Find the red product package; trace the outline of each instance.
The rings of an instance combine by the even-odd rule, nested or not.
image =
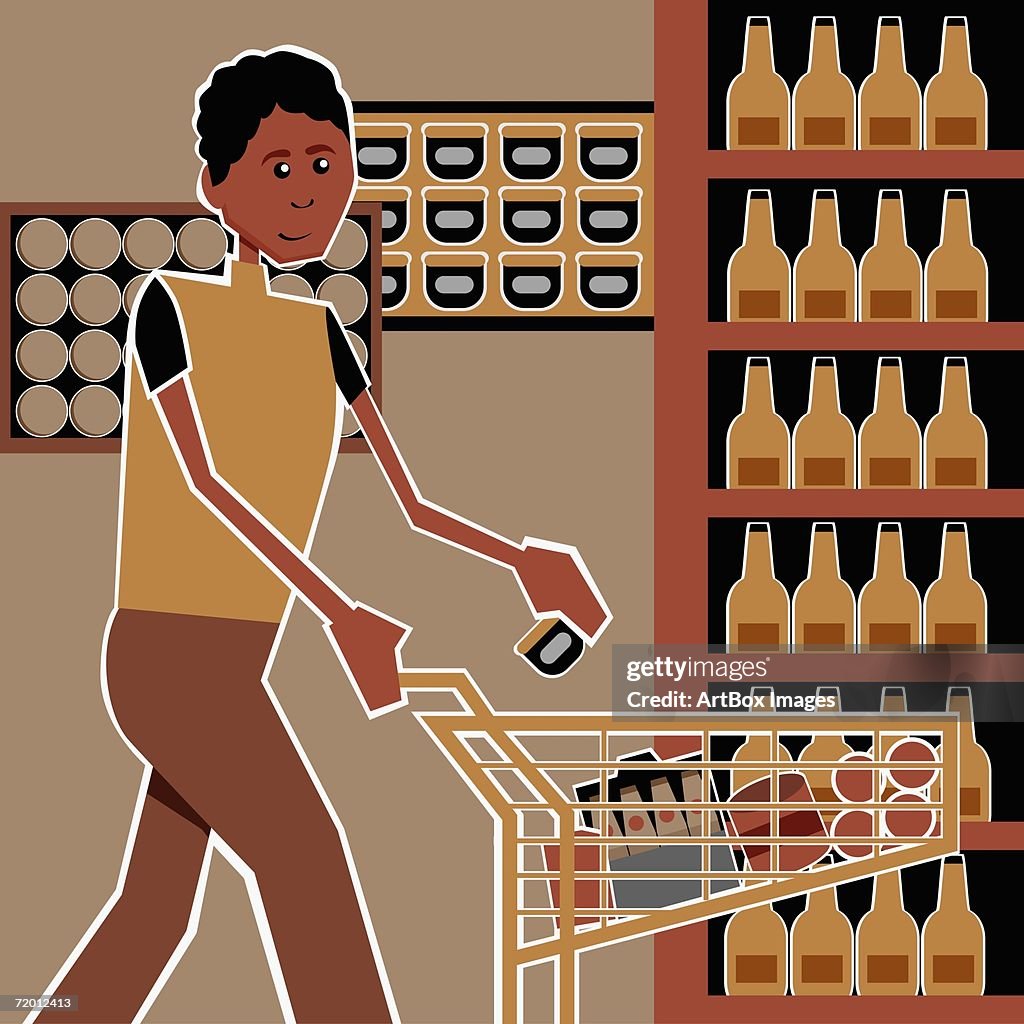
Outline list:
[[[594,908],[600,906],[601,886],[605,886],[605,906],[611,908],[613,904],[612,892],[607,880],[585,879],[574,882],[575,906]],[[575,843],[574,871],[600,871],[600,845],[585,843]],[[560,846],[556,843],[543,845],[545,868],[548,872],[560,870]],[[560,882],[556,879],[550,879],[549,884],[553,908],[558,908],[560,895]],[[594,916],[576,916],[573,925],[578,926],[598,923],[600,919]],[[596,837],[600,834],[595,830],[587,829],[579,829],[574,833],[576,837]],[[561,926],[560,916],[556,914],[556,923]]]

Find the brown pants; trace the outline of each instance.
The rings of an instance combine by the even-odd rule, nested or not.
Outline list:
[[[106,663],[109,697],[119,726],[153,767],[122,893],[55,991],[78,996],[78,1013],[44,1012],[37,1020],[79,1024],[119,1024],[132,1021],[185,932],[212,828],[255,873],[296,1021],[301,1022],[374,1024],[391,1020],[339,834],[260,680],[277,630],[276,624],[120,609],[110,627]]]

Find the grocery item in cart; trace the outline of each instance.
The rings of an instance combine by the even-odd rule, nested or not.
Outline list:
[[[777,871],[797,871],[811,866],[827,854],[830,846],[821,814],[816,808],[778,810],[778,837],[809,838],[821,836],[826,840],[820,846],[815,844],[779,844],[778,852]],[[743,842],[742,847],[753,871],[773,870],[770,846],[750,842],[755,836],[772,836],[772,813],[769,809],[749,808],[745,809],[730,809],[729,814],[735,833]],[[798,772],[780,772],[778,779],[778,803],[814,803],[814,798],[804,775]],[[771,782],[767,777],[746,785],[733,793],[728,802],[738,804],[771,804]]]
[[[609,907],[614,906],[607,881],[591,879],[576,879],[574,886],[574,905],[578,907],[598,907],[601,903],[601,886],[605,889],[604,906]],[[600,871],[600,846],[591,843],[579,842],[574,844],[574,871]],[[560,866],[560,848],[558,843],[550,843],[543,846],[545,870],[549,872],[558,871]],[[558,908],[560,904],[560,882],[556,879],[550,879],[549,884],[552,907]],[[599,923],[600,917],[582,915],[574,918],[574,927]],[[573,834],[578,838],[595,838],[600,834],[594,829],[579,829]],[[561,916],[555,915],[556,925],[561,926]]]

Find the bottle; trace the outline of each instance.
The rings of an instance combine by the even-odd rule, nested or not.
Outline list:
[[[887,322],[917,322],[921,320],[922,268],[918,254],[907,245],[901,190],[887,190],[879,191],[878,210],[874,245],[866,251],[861,261],[859,279],[859,308],[862,321]]]
[[[838,909],[835,886],[828,886],[808,893],[806,908],[793,922],[790,939],[790,954],[791,990],[794,995],[831,995],[850,996],[853,991],[853,931],[849,921]],[[832,857],[828,854],[818,865],[824,868],[831,867]]]
[[[972,410],[967,362],[964,357],[946,357],[944,361],[943,378],[939,411],[928,423],[924,436],[925,466],[925,487],[930,488],[942,487],[981,488],[987,487],[987,434],[985,426]]]
[[[793,601],[794,642],[797,650],[851,650],[854,642],[855,603],[853,592],[840,575],[834,522],[816,522],[813,526],[810,550],[808,576],[797,588]]]
[[[871,910],[861,919],[856,932],[857,965],[856,978],[858,995],[917,995],[919,982],[919,935],[916,921],[904,908],[899,869],[875,875]]]
[[[794,149],[853,149],[855,145],[855,96],[852,84],[840,69],[835,19],[831,17],[814,17],[808,71],[799,79],[794,90]]]
[[[887,686],[883,688],[880,709],[882,715],[906,715],[908,710],[905,687]],[[900,723],[885,723],[881,728],[888,730],[888,735],[880,732],[876,760],[885,761],[889,749],[898,741],[908,735],[906,732],[900,733]],[[883,771],[880,778],[881,788],[880,801],[884,802],[897,791],[887,772]]]
[[[727,149],[788,149],[790,142],[789,118],[790,96],[787,83],[775,72],[770,19],[766,17],[747,17],[742,71],[731,83],[727,95]]]
[[[786,995],[788,964],[788,934],[785,922],[769,902],[739,911],[731,916],[726,926],[724,938],[726,970],[725,986],[727,995]]]
[[[968,196],[965,190],[946,189],[940,244],[928,257],[925,268],[926,320],[943,322],[958,321],[985,322],[988,318],[987,290],[988,272],[985,257],[972,243]]]
[[[852,255],[842,245],[837,207],[836,191],[827,189],[814,190],[809,243],[798,255],[794,266],[795,288],[794,319],[798,321],[830,321],[851,322],[856,320],[856,267]]]
[[[862,83],[859,94],[859,124],[858,145],[860,149],[921,149],[921,92],[917,82],[906,70],[901,17],[880,17],[878,21],[874,70]]]
[[[942,864],[938,907],[926,921],[922,933],[923,989],[924,995],[983,995],[985,976],[985,935],[982,921],[970,910],[963,855],[946,856]]]
[[[925,644],[930,645],[980,647],[986,644],[987,604],[983,588],[972,578],[966,524],[962,522],[949,522],[944,525],[939,577],[929,586],[924,601]]]
[[[813,735],[810,743],[801,750],[798,762],[836,761],[853,751],[840,733],[828,732]],[[806,768],[801,770],[807,780],[815,801],[826,803],[838,803],[840,799],[832,784],[832,769],[818,769]],[[813,715],[833,715],[841,712],[841,700],[839,687],[819,686],[816,691],[817,698],[831,698],[831,704],[824,706],[817,704]],[[838,809],[828,810],[822,809],[820,813],[827,827],[838,813]],[[814,729],[813,717],[808,728]]]
[[[794,486],[798,488],[853,488],[855,484],[855,436],[853,426],[840,410],[835,357],[814,357],[807,412],[798,420],[793,433]]]
[[[767,522],[752,522],[747,524],[742,575],[730,589],[727,599],[727,633],[730,649],[736,651],[766,650],[771,651],[785,650],[790,640],[790,605],[788,592],[774,575],[770,528]]]
[[[949,687],[947,701],[947,711],[959,713],[959,816],[961,821],[991,821],[991,764],[988,754],[976,740],[971,690],[968,686]],[[937,782],[934,787],[936,801],[941,803],[941,785]],[[941,760],[942,749],[940,744],[938,751]]]
[[[775,244],[771,195],[768,190],[748,190],[743,244],[733,253],[728,266],[728,301],[727,320],[731,322],[786,322],[791,319],[790,300],[790,265],[787,255]]]
[[[731,422],[727,436],[727,487],[787,488],[789,484],[789,459],[790,437],[787,423],[775,412],[770,362],[767,357],[754,356],[747,359],[742,412]]]
[[[787,748],[780,741],[773,749],[772,737],[769,732],[749,733],[744,742],[737,750],[732,759],[734,763],[779,761],[780,762],[791,762],[792,758]],[[731,773],[731,791],[734,795],[738,790],[751,783],[766,777],[769,773],[763,769],[742,769],[732,768]],[[755,714],[767,714],[773,712],[773,689],[769,687],[753,687],[750,694],[756,699],[750,713]],[[771,726],[765,725],[761,727],[767,729]],[[757,702],[759,697],[761,702],[760,707]]]
[[[859,436],[859,464],[858,483],[861,488],[919,488],[921,484],[921,430],[916,420],[907,413],[905,404],[901,357],[885,356],[878,359],[874,410],[861,425]]]
[[[972,70],[967,22],[965,17],[945,17],[939,72],[928,83],[924,96],[924,105],[926,128],[925,149],[987,149],[987,93],[984,85]]]
[[[921,598],[916,586],[906,577],[901,529],[899,522],[882,522],[878,527],[873,577],[862,588],[858,603],[858,643],[861,650],[873,651],[911,650],[921,643]]]

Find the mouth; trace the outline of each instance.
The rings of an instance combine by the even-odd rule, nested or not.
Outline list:
[[[278,233],[278,237],[284,240],[289,241],[296,241],[304,239],[310,236],[311,232],[302,235],[296,236],[289,236],[282,233]]]

